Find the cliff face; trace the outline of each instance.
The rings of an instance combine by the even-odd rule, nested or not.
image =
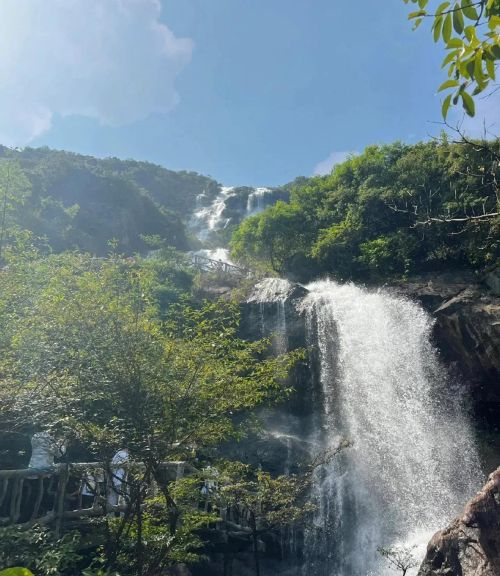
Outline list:
[[[264,424],[264,429],[255,437],[249,438],[247,442],[240,443],[238,450],[244,447],[244,458],[255,465],[260,465],[276,474],[294,471],[298,463],[307,459],[310,447],[304,439],[309,437],[316,418],[318,386],[316,371],[317,364],[314,360],[314,352],[310,350],[307,358],[297,364],[290,375],[288,384],[296,391],[283,402],[261,411],[259,415]],[[251,298],[241,305],[242,314],[241,335],[246,339],[255,340],[265,337],[270,337],[272,342],[272,352],[277,354],[292,350],[308,348],[305,319],[298,309],[298,305],[307,293],[306,289],[296,283],[286,287],[281,299],[270,290],[269,301],[261,302]]]
[[[428,546],[427,554],[417,576],[498,576],[500,572],[500,467],[495,472],[490,475],[488,483],[467,505],[462,516],[455,519],[450,526],[434,535]]]
[[[409,282],[391,287],[397,292],[418,301],[435,317],[434,340],[443,361],[449,369],[469,390],[477,427],[492,431],[500,431],[500,298],[493,287],[479,283],[472,273],[435,274],[424,277],[413,278]],[[262,303],[249,302],[242,305],[244,338],[256,339],[279,330],[278,308],[276,302]],[[305,330],[305,320],[297,309],[297,304],[306,292],[300,285],[293,285],[284,304],[283,312],[286,322],[288,340],[285,344],[288,349],[307,346]],[[294,386],[298,392],[288,406],[280,408],[302,416],[311,417],[313,398],[318,392],[315,388],[315,360],[311,357],[308,367],[294,375]]]
[[[479,284],[473,275],[464,274],[444,274],[414,279],[406,284],[398,286],[397,290],[412,298],[418,299],[422,304],[436,319],[434,334],[435,341],[444,361],[457,376],[466,384],[470,391],[478,426],[491,430],[497,430],[500,425],[500,297],[485,284]]]

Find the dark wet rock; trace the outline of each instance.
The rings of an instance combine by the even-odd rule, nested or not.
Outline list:
[[[497,430],[500,425],[500,298],[487,284],[482,282],[471,272],[437,274],[410,279],[407,283],[397,286],[397,291],[417,300],[435,317],[434,339],[444,361],[455,375],[459,377],[469,389],[478,425],[486,429]]]

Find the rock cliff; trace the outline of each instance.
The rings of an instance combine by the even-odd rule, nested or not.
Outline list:
[[[436,533],[429,543],[426,556],[418,574],[420,576],[500,576],[500,467],[495,472],[490,475],[488,483],[467,505],[462,516],[455,519],[450,526]]]
[[[500,423],[500,298],[491,287],[478,281],[474,275],[466,273],[440,274],[412,279],[408,283],[399,285],[397,290],[412,298],[418,299],[422,304],[436,319],[434,335],[436,344],[446,364],[470,389],[477,425],[490,430],[498,430]]]

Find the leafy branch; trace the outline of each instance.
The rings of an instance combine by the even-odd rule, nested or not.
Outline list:
[[[406,4],[411,3],[418,4],[419,10],[409,13],[408,18],[414,21],[414,29],[418,28],[425,18],[433,18],[432,30],[434,42],[443,41],[447,53],[442,62],[442,68],[447,69],[448,79],[441,84],[437,91],[451,90],[442,101],[442,115],[445,120],[451,106],[457,105],[460,99],[465,112],[473,118],[476,111],[474,97],[483,92],[496,80],[497,63],[500,58],[500,0],[480,0],[473,2],[466,0],[445,1],[440,4],[435,11],[427,11],[428,0],[403,0]]]

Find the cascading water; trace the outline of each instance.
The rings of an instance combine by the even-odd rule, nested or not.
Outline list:
[[[249,194],[247,201],[246,214],[247,217],[258,213],[264,210],[265,206],[265,196],[272,192],[269,188],[259,187]]]
[[[229,264],[233,264],[230,258],[228,249],[220,247],[213,248],[219,241],[214,233],[227,227],[234,219],[234,212],[230,218],[227,214],[228,200],[237,196],[239,188],[227,187],[221,187],[216,197],[211,199],[204,193],[198,195],[196,199],[196,206],[190,221],[190,229],[205,246],[210,246],[197,251],[192,254],[215,260],[218,260]],[[263,187],[253,189],[248,195],[246,209],[242,207],[236,210],[236,215],[242,218],[255,214],[263,210],[266,205],[265,196],[273,191]]]
[[[287,298],[293,286],[290,282],[284,279],[276,278],[266,278],[254,287],[254,291],[247,300],[250,304],[253,302],[259,304],[259,316],[261,335],[264,336],[269,333],[273,333],[273,348],[276,353],[283,353],[287,351],[287,322],[285,304]]]
[[[202,207],[198,207],[194,213],[191,220],[191,226],[201,240],[207,240],[211,232],[224,228],[227,224],[228,220],[222,217],[226,204],[227,199],[234,194],[234,187],[222,187],[219,194],[214,199],[209,206]],[[198,202],[203,195],[200,195]]]
[[[314,487],[318,508],[315,519],[306,536],[304,576],[359,576],[388,574],[377,547],[416,546],[415,556],[421,560],[427,542],[434,531],[445,526],[464,504],[481,482],[481,472],[460,389],[452,383],[439,363],[431,342],[432,319],[416,303],[381,290],[374,292],[351,285],[338,285],[328,280],[308,285],[309,293],[301,304],[306,315],[310,342],[317,345],[324,402],[323,426],[316,439],[326,449],[335,445],[342,436],[353,442],[353,446],[317,472]]]

